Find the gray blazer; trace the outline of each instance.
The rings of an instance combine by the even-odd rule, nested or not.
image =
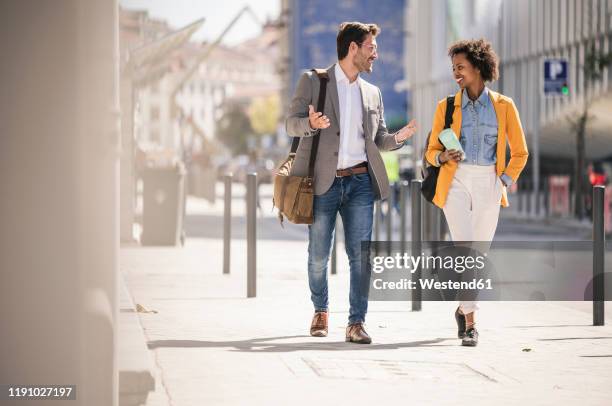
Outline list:
[[[400,148],[404,145],[395,143],[395,134],[390,134],[385,124],[382,96],[379,88],[365,81],[359,81],[362,99],[363,115],[363,124],[369,171],[376,199],[386,199],[389,195],[389,183],[384,164],[379,150],[392,150]],[[292,176],[306,176],[308,171],[308,163],[313,137],[316,132],[310,130],[308,114],[308,107],[310,103],[316,110],[319,91],[319,78],[313,71],[307,71],[300,77],[291,103],[286,121],[286,129],[289,136],[301,138],[291,172]],[[314,194],[319,195],[324,194],[331,186],[335,178],[338,159],[340,127],[339,101],[334,64],[327,69],[329,80],[327,86],[324,114],[330,119],[330,127],[321,130],[318,151],[315,163],[314,174]]]

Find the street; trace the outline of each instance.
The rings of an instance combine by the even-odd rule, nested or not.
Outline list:
[[[348,308],[348,266],[345,254],[338,254],[338,274],[330,277],[330,337],[312,338],[307,333],[312,312],[309,296],[306,271],[307,227],[288,224],[282,230],[271,210],[269,185],[262,185],[257,248],[257,298],[246,299],[246,268],[243,208],[240,186],[235,185],[231,275],[222,275],[222,200],[213,205],[191,197],[187,206],[187,242],[183,248],[123,247],[120,266],[134,301],[158,313],[139,313],[148,347],[157,367],[156,391],[150,394],[147,405],[254,404],[334,404],[374,402],[428,404],[455,404],[461,398],[475,404],[574,404],[605,405],[612,395],[608,378],[612,363],[612,308],[608,302],[607,327],[591,327],[591,302],[483,302],[477,320],[481,338],[478,348],[461,348],[452,314],[456,304],[448,302],[424,302],[422,312],[410,312],[410,302],[370,302],[366,328],[373,338],[373,345],[361,346],[343,342]],[[502,219],[498,235],[508,238],[575,238],[589,233],[566,226]]]

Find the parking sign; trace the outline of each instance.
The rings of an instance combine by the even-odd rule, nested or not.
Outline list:
[[[568,76],[568,63],[567,59],[561,59],[557,58],[555,59],[544,59],[543,73],[544,75],[543,85],[544,83],[543,90],[545,96],[564,96],[569,94]]]

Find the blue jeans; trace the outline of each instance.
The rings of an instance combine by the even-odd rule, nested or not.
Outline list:
[[[345,232],[345,246],[350,265],[349,324],[364,322],[368,304],[368,292],[370,275],[369,246],[372,231],[374,196],[369,173],[342,177],[337,177],[328,191],[321,195],[314,197],[314,222],[309,227],[308,273],[311,296],[315,311],[328,311],[328,288],[327,269],[335,231],[335,225],[338,211],[341,216]],[[366,242],[365,259],[366,269],[362,269],[362,242]]]

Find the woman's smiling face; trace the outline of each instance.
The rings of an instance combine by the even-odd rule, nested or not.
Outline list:
[[[466,88],[481,81],[482,81],[480,71],[471,64],[464,53],[458,53],[452,57],[452,66],[454,78],[456,82],[460,87],[462,89]]]

